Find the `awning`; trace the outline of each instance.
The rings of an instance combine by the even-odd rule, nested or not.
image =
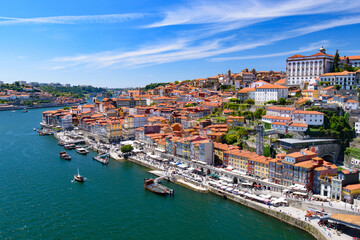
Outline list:
[[[234,169],[232,166],[228,166],[226,169],[226,170],[231,171]]]
[[[297,192],[293,192],[294,196],[295,195],[307,196],[308,194],[307,193]]]
[[[208,176],[216,178],[220,178],[221,177],[215,174],[209,174]]]

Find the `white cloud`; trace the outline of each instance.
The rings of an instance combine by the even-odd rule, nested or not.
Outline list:
[[[338,13],[344,11],[357,11],[360,6],[360,2],[358,1],[321,0],[304,0],[300,1],[296,0],[278,0],[274,1],[256,0],[244,0],[240,1],[223,1],[209,2],[209,1],[200,3],[196,1],[187,6],[173,7],[172,10],[165,11],[165,18],[159,22],[148,25],[147,27],[161,27],[174,25],[195,24],[203,24],[220,23],[238,21],[245,21],[257,19],[267,20],[280,17],[330,13]]]
[[[290,51],[282,52],[268,54],[254,55],[249,55],[233,57],[212,58],[211,57],[210,61],[215,62],[219,62],[233,60],[237,60],[256,59],[269,58],[283,56],[290,56],[290,55],[304,52],[313,51],[319,49],[319,46],[324,45],[325,45],[329,46],[329,42],[324,40],[324,41],[313,43],[308,46],[300,48],[299,49]]]
[[[59,16],[47,17],[25,18],[20,18],[0,17],[0,25],[28,24],[68,24],[91,23],[117,23],[137,19],[143,18],[146,14],[138,13],[129,13],[125,14],[118,14],[96,15],[70,16]]]
[[[148,28],[183,24],[192,24],[191,30],[179,30],[174,38],[165,39],[162,43],[152,44],[141,47],[137,50],[111,51],[54,58],[51,62],[61,63],[61,69],[77,66],[82,66],[94,68],[117,67],[141,67],[179,61],[199,59],[220,56],[210,61],[221,61],[282,56],[318,49],[321,44],[325,45],[326,41],[293,51],[274,53],[263,55],[240,56],[227,58],[220,55],[224,54],[233,53],[269,45],[277,42],[311,33],[336,27],[360,23],[360,17],[351,13],[360,9],[360,1],[322,0],[315,1],[309,0],[298,1],[293,0],[268,2],[268,1],[251,0],[236,2],[197,3],[186,7],[171,8],[175,10],[165,12],[165,18],[160,22],[149,25]],[[239,37],[239,30],[247,26],[264,22],[272,19],[291,16],[332,13],[341,13],[347,12],[347,15],[341,15],[336,14],[323,16],[322,20],[317,22],[311,21],[307,18],[299,22],[291,22],[284,28],[273,25],[264,33],[259,25],[250,33],[245,33],[246,38]]]

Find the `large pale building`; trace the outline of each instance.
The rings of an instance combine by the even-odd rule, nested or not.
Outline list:
[[[314,83],[316,82],[320,75],[330,72],[333,66],[333,62],[334,56],[326,53],[326,51],[323,46],[319,50],[319,52],[315,54],[308,56],[301,55],[297,54],[287,58],[286,65],[286,72],[287,70],[286,79],[286,83],[288,86],[301,85],[305,82]]]
[[[279,101],[280,98],[287,98],[288,96],[288,88],[284,86],[272,84],[268,84],[255,88],[255,100],[256,104],[262,104],[268,101],[275,100],[275,101]]]

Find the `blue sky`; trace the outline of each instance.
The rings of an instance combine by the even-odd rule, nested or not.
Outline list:
[[[63,0],[59,1],[39,0],[13,0],[0,2],[0,81],[11,82],[19,80],[43,82],[55,82],[112,87],[138,87],[154,82],[166,82],[212,76],[230,69],[234,72],[238,72],[247,67],[259,70],[285,70],[286,57],[296,54],[313,54],[323,45],[331,55],[339,48],[340,55],[360,55],[358,40],[360,36],[360,1],[330,0],[284,0],[267,1],[263,0],[215,1],[171,1],[155,0],[151,1],[95,0]]]

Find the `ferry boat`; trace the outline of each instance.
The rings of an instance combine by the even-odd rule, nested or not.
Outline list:
[[[109,162],[109,157],[107,156],[104,157],[104,155],[99,155],[97,156],[93,156],[93,159],[103,164],[103,165],[107,165]]]
[[[76,147],[76,145],[74,144],[66,144],[65,143],[64,148],[69,150],[77,148]]]
[[[85,180],[85,178],[79,174],[79,170],[78,168],[78,173],[74,175],[74,180],[78,182],[84,182]]]
[[[71,160],[71,156],[69,155],[64,151],[63,151],[61,152],[60,153],[60,158],[64,159],[65,160]]]
[[[174,191],[173,190],[163,186],[155,182],[154,179],[145,179],[144,182],[144,186],[147,190],[151,191],[160,195],[174,195]]]
[[[78,152],[80,154],[86,155],[89,151],[86,149],[82,147],[76,147],[76,152]]]

